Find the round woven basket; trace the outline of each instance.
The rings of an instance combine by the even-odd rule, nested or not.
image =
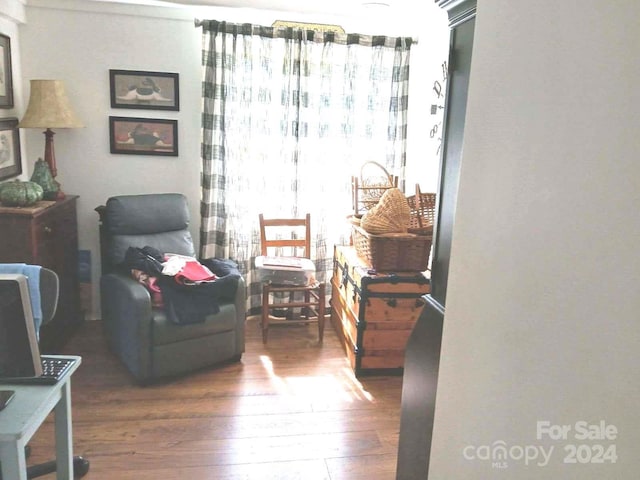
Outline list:
[[[362,217],[362,215],[349,215],[348,217],[347,215],[347,220],[353,225],[360,226]]]
[[[363,229],[372,234],[401,233],[406,233],[410,222],[410,209],[406,197],[399,189],[394,187],[386,190],[376,205],[363,215],[360,224]]]
[[[392,175],[380,164],[374,161],[367,161],[361,166],[360,173],[360,187],[362,190],[362,198],[363,202],[369,209],[377,203],[386,191],[394,186],[394,181]]]

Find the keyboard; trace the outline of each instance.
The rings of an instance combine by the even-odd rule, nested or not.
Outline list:
[[[76,361],[74,358],[61,358],[41,356],[41,359],[43,374],[39,376],[28,377],[2,378],[2,383],[8,383],[32,385],[53,385],[57,383],[71,367]]]

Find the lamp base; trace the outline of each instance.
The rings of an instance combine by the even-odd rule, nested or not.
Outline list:
[[[55,184],[57,188],[57,193],[56,191],[54,200],[56,200],[56,201],[64,199],[66,196],[66,194],[62,191],[60,183],[54,178],[54,184]]]
[[[44,155],[46,163],[48,164],[52,174],[54,182],[57,188],[57,192],[55,196],[54,200],[63,200],[66,196],[62,190],[59,182],[55,178],[57,175],[57,170],[54,146],[53,137],[56,134],[48,127],[44,133],[45,137],[45,150]]]

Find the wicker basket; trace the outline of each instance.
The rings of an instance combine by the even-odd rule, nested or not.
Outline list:
[[[370,161],[363,164],[360,171],[360,177],[352,177],[352,202],[355,215],[363,214],[377,204],[384,193],[391,188],[397,188],[398,182],[398,177],[390,175],[386,169],[380,164],[376,162]]]
[[[406,198],[410,208],[410,221],[408,231],[412,233],[431,236],[433,233],[433,227],[435,218],[436,200],[436,193],[422,193],[418,185],[416,185],[416,194]]]
[[[360,226],[368,232],[374,234],[406,233],[410,222],[410,209],[405,196],[398,188],[390,188],[385,191],[378,203],[362,216]]]
[[[347,219],[351,225],[353,225],[360,226],[361,224],[362,215],[349,215],[348,214]]]
[[[352,225],[352,238],[356,253],[374,269],[381,272],[409,272],[414,271],[418,272],[426,270],[428,266],[432,240],[431,236],[411,234],[392,234],[374,235],[369,233],[360,226]]]

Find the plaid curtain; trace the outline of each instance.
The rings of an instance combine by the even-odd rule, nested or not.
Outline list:
[[[260,254],[258,215],[262,213],[267,217],[300,217],[311,213],[313,236],[311,258],[315,261],[318,281],[329,281],[332,269],[333,245],[349,242],[350,226],[346,218],[351,212],[351,175],[358,175],[361,164],[372,160],[384,165],[391,174],[403,179],[406,160],[406,120],[411,38],[341,34],[291,28],[278,28],[204,20],[195,22],[202,30],[202,128],[201,132],[202,182],[200,253],[202,257],[232,258],[239,264],[248,284],[248,308],[251,313],[259,311],[261,290],[253,269],[255,257]]]

